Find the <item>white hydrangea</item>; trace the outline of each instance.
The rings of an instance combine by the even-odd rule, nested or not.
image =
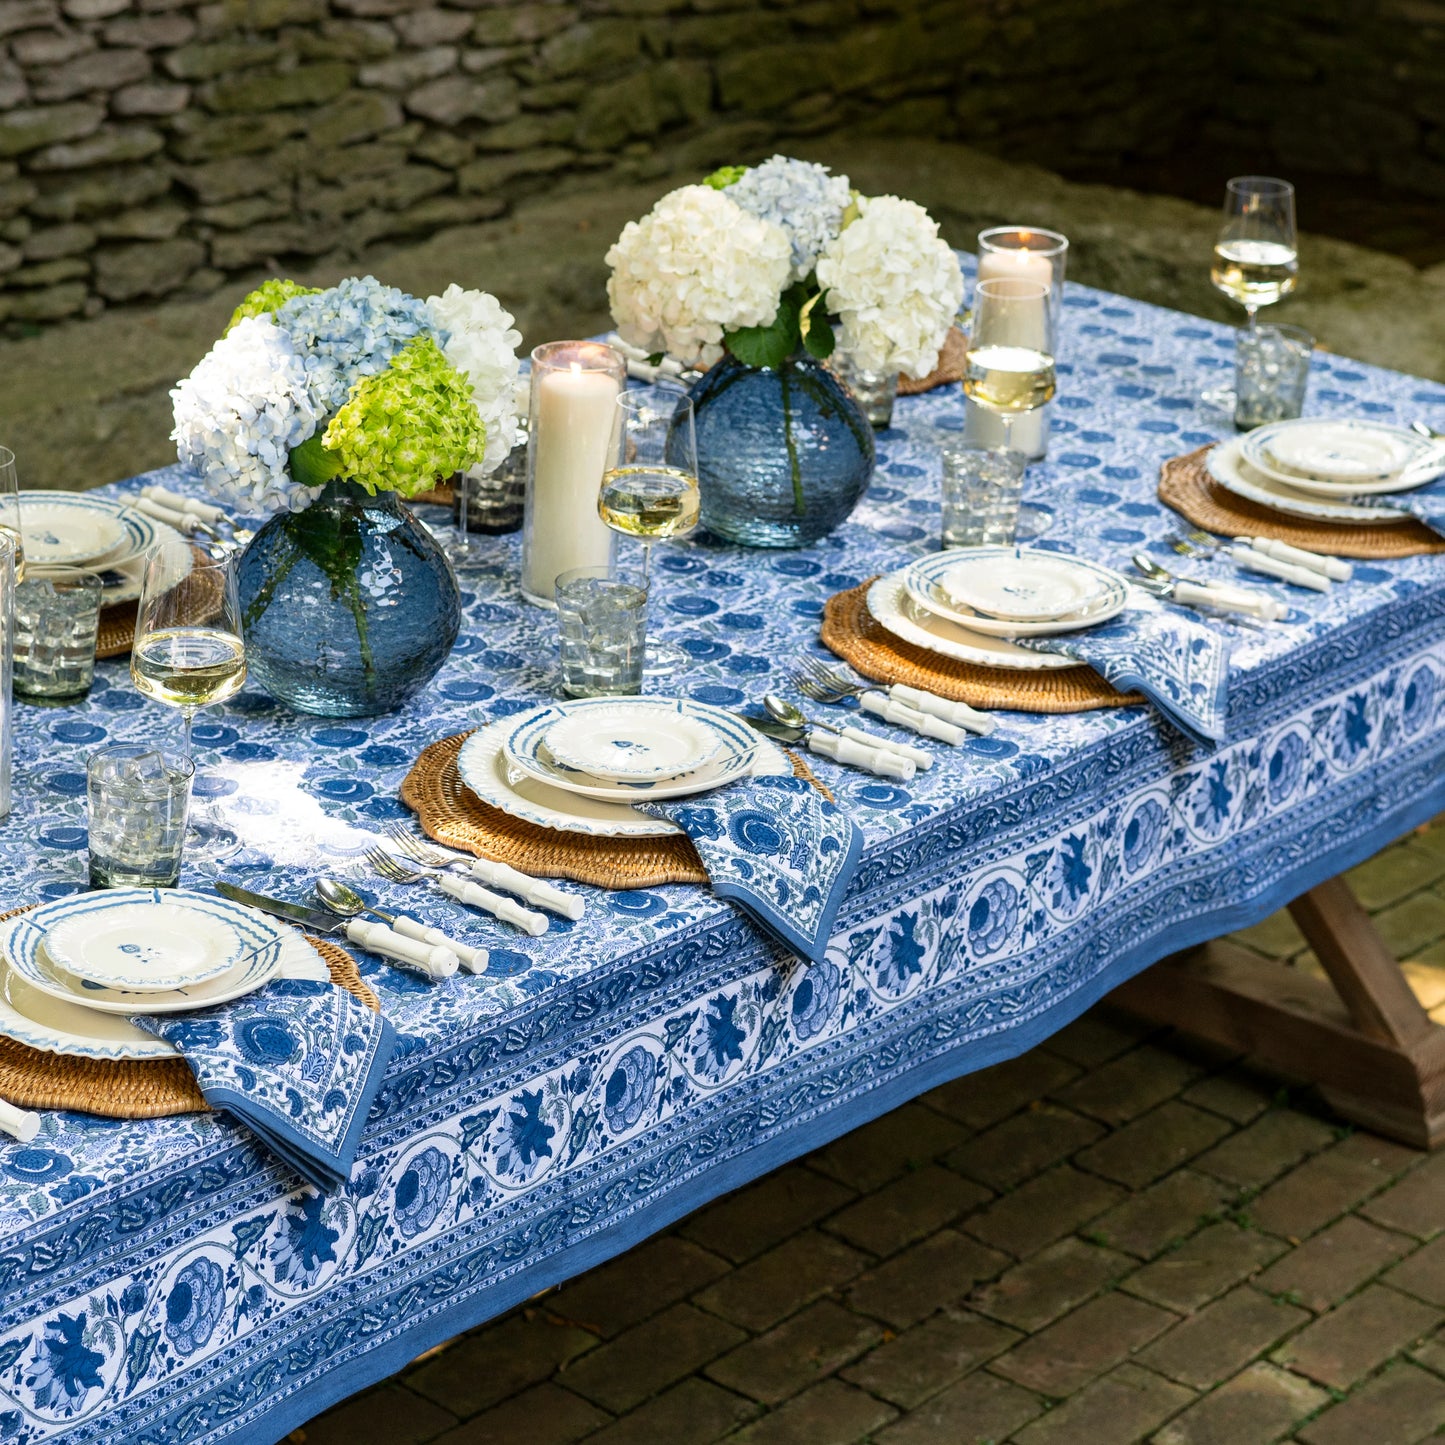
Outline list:
[[[645,218],[627,224],[605,258],[612,271],[607,287],[613,318],[623,339],[651,353],[666,352],[682,361],[710,364],[721,357],[724,330],[771,324],[791,271],[791,245],[781,227],[751,215],[726,195],[704,185],[689,185],[664,196]]]
[[[514,398],[520,366],[515,350],[521,341],[520,333],[513,328],[513,318],[490,293],[464,289],[453,282],[440,296],[431,296],[426,302],[434,330],[447,338],[442,350],[448,361],[469,378],[474,401],[486,430],[485,458],[472,470],[477,476],[493,473],[514,447],[517,432]]]
[[[298,511],[314,500],[315,492],[292,481],[289,470],[289,451],[311,436],[324,419],[311,401],[305,366],[287,332],[273,324],[270,316],[253,316],[240,320],[172,391],[175,439],[180,461],[198,473],[213,491],[250,515],[285,508]]]
[[[955,253],[939,236],[937,225],[917,203],[891,196],[859,199],[859,215],[826,249],[816,268],[826,307],[841,318],[840,347],[860,369],[874,371],[896,371],[917,379],[932,371],[963,297],[963,279]]]
[[[823,249],[837,236],[852,197],[847,177],[830,175],[828,167],[777,155],[750,169],[724,193],[752,215],[777,224],[787,233],[791,246],[792,270],[789,281],[803,280],[811,274]]]

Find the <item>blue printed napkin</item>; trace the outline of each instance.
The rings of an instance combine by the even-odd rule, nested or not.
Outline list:
[[[637,810],[675,823],[689,836],[701,857],[715,893],[738,904],[797,953],[814,962],[822,962],[839,907],[861,858],[863,836],[855,823],[807,782],[788,776],[754,778],[747,784],[672,803],[633,803]]]
[[[349,1177],[365,1122],[397,1040],[392,1024],[344,988],[314,979],[280,978],[250,996],[193,1014],[135,1016],[131,1022],[175,1046],[190,1066],[209,1105],[236,1116],[303,1177],[323,1191],[333,1191]]]
[[[1404,512],[1413,516],[1440,535],[1445,536],[1445,474],[1429,483],[1407,492],[1353,497],[1349,499],[1353,505]]]
[[[1119,691],[1141,691],[1179,728],[1191,736],[1218,742],[1225,738],[1228,697],[1229,646],[1220,632],[1179,611],[1144,607],[1130,609],[1103,625],[1064,635],[1015,639],[1018,645],[1036,651],[1072,657],[1088,664]]]

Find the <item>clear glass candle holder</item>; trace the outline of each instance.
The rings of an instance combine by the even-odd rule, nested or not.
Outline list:
[[[137,744],[115,744],[92,753],[87,761],[90,887],[171,887],[178,881],[189,810],[195,762],[184,754]]]
[[[979,233],[976,281],[994,279],[1019,279],[1039,281],[1049,287],[1048,303],[1056,332],[1061,323],[1067,257],[1069,242],[1061,233],[1045,229],[1010,225],[985,229]]]
[[[1257,324],[1236,333],[1236,346],[1234,423],[1241,432],[1272,422],[1296,418],[1302,414],[1315,339],[1299,326],[1283,324]]]
[[[16,695],[38,701],[63,701],[87,694],[93,681],[99,615],[103,586],[100,575],[81,569],[48,567],[42,574],[31,573],[15,590],[15,638],[13,684]]]
[[[1022,453],[998,447],[985,447],[950,441],[941,448],[943,469],[941,538],[943,548],[1012,543],[1016,535],[1026,459]]]
[[[890,427],[899,384],[899,373],[871,371],[857,366],[848,355],[836,351],[829,362],[829,367],[851,394],[871,426],[877,431]]]
[[[555,586],[555,606],[558,613],[562,693],[571,697],[640,694],[645,656],[648,583],[640,570],[609,565],[574,569],[559,576]]]

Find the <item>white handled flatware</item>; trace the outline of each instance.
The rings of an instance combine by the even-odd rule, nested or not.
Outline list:
[[[1308,551],[1275,539],[1255,537],[1251,538],[1235,538],[1236,544],[1247,545],[1254,551],[1277,560],[1320,572],[1334,581],[1346,582],[1353,578],[1353,566],[1340,558]]]
[[[374,846],[365,853],[366,860],[379,875],[401,885],[412,885],[425,882],[453,899],[484,910],[502,921],[512,924],[532,936],[539,936],[548,930],[549,922],[544,915],[525,908],[514,900],[492,891],[475,882],[464,882],[443,870],[423,872],[406,865]]]
[[[157,485],[149,485],[142,488],[140,494],[145,499],[176,511],[193,513],[211,524],[218,524],[228,521],[227,513],[221,508],[201,500],[178,493]]]
[[[0,1099],[0,1130],[21,1143],[29,1143],[37,1136],[41,1123],[41,1118],[38,1113],[19,1107]]]
[[[369,904],[353,889],[336,879],[322,878],[317,880],[315,892],[322,906],[342,917],[354,917],[363,913],[369,913],[401,935],[440,948],[449,949],[456,954],[461,966],[471,973],[484,973],[489,961],[489,950],[460,943],[436,928],[425,924],[404,914],[390,913]]]
[[[1248,546],[1235,545],[1228,548],[1227,555],[1243,569],[1274,577],[1294,585],[1321,592],[1330,591],[1333,582],[1323,571],[1283,560]]]
[[[796,686],[815,700],[832,703],[856,698],[861,709],[892,723],[955,745],[962,740],[962,735],[939,730],[919,721],[919,716],[984,736],[992,734],[997,726],[995,719],[968,706],[904,684],[883,685],[856,683],[838,669],[830,667],[813,657],[804,656],[791,675]],[[805,678],[811,686],[811,691],[802,687]]]
[[[504,863],[477,857],[418,839],[399,823],[388,824],[387,835],[408,858],[428,868],[462,867],[474,879],[484,884],[518,896],[528,903],[574,921],[584,917],[585,903],[579,895],[566,892],[545,880],[534,878]]]

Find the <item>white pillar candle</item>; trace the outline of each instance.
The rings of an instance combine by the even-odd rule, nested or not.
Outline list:
[[[976,279],[980,282],[995,279],[1029,280],[1052,288],[1054,281],[1054,266],[1047,257],[1029,250],[1021,249],[989,250],[979,255]]]
[[[1022,453],[1031,461],[1040,460],[1046,455],[1049,441],[1049,417],[1051,403],[1032,411],[1014,415],[1006,433],[1005,420],[999,414],[965,398],[965,418],[964,437],[969,443],[992,447],[1007,447]]]
[[[608,565],[612,558],[617,537],[599,519],[597,505],[601,480],[608,461],[625,364],[610,348],[578,345],[579,358],[549,365],[540,357],[534,359],[531,477],[526,495],[522,589],[531,602],[551,607],[556,576],[573,568]],[[603,369],[589,369],[592,351],[603,353]]]

